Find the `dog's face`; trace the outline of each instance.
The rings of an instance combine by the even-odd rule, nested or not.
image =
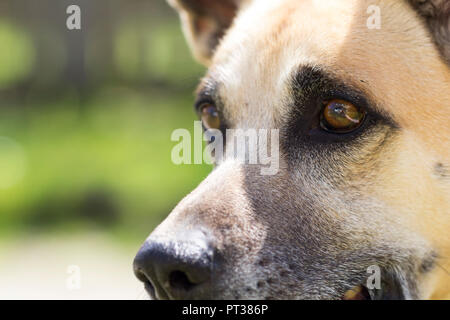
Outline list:
[[[445,1],[375,1],[265,0],[241,1],[171,0],[181,14],[187,36],[197,58],[210,67],[198,90],[198,106],[212,108],[221,128],[252,128],[279,129],[279,171],[273,175],[262,175],[258,166],[225,160],[190,194],[182,200],[170,215],[149,237],[135,260],[135,271],[153,296],[159,298],[214,298],[221,299],[268,298],[332,299],[353,298],[347,290],[358,287],[356,296],[375,299],[442,298],[450,295],[450,211],[450,69],[448,64],[450,37],[450,5]],[[381,272],[381,287],[367,288],[367,280],[378,267]],[[367,20],[379,11],[381,20],[380,28],[369,28]]]

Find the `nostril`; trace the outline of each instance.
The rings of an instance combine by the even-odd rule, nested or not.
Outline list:
[[[139,279],[138,280],[142,281],[143,282],[147,282],[148,280],[148,279],[143,270],[139,268],[135,268],[134,271],[135,276]]]
[[[135,275],[140,281],[144,283],[144,288],[149,292],[151,297],[154,297],[155,295],[155,290],[153,285],[150,280],[146,275],[142,269],[136,268],[134,271]]]
[[[169,282],[170,286],[174,289],[179,289],[183,290],[188,291],[197,285],[193,283],[189,280],[189,279],[185,272],[180,271],[176,270],[177,271],[172,271],[169,276]]]

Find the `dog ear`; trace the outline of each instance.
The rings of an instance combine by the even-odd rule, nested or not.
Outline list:
[[[436,43],[445,59],[450,64],[450,0],[409,0],[412,5],[425,20]]]
[[[214,51],[220,40],[231,25],[243,0],[168,0],[169,4],[175,8],[178,12],[183,26],[183,30],[190,46],[196,58],[205,65],[209,64]]]

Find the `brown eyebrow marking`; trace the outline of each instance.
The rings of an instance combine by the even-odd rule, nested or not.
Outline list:
[[[436,252],[431,252],[421,263],[419,267],[419,271],[422,273],[426,273],[431,271],[435,266],[436,265],[436,261],[438,258],[438,256]]]
[[[330,91],[340,92],[349,96],[349,98],[365,98],[364,90],[362,90],[357,86],[328,72],[323,71],[323,69],[318,66],[302,66],[294,75],[294,83],[295,89],[297,89],[303,94],[308,94]]]
[[[220,100],[218,96],[218,85],[216,81],[211,79],[212,78],[204,78],[199,85],[195,92],[196,96],[194,107],[195,111],[198,111],[198,109],[201,103],[207,101],[212,102],[210,103],[215,102],[217,105],[217,101],[221,101]]]
[[[447,167],[443,165],[443,163],[439,162],[434,165],[434,171],[435,175],[439,177],[440,178],[447,179],[445,178],[450,178],[450,174]]]
[[[196,94],[200,94],[203,92],[216,92],[218,84],[217,83],[214,79],[209,76],[203,78],[198,86],[196,90]]]

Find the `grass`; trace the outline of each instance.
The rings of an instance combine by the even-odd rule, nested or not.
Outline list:
[[[162,90],[151,90],[144,93],[118,87],[110,87],[102,90],[82,104],[71,95],[56,101],[36,102],[21,106],[10,105],[4,108],[0,120],[0,137],[5,137],[23,151],[24,169],[15,168],[16,162],[0,163],[0,177],[7,174],[10,170],[23,171],[23,177],[16,183],[8,188],[0,190],[0,230],[6,232],[23,228],[48,231],[52,229],[75,230],[90,228],[106,228],[122,239],[145,236],[168,214],[180,199],[197,185],[212,169],[206,165],[176,165],[171,162],[170,155],[175,142],[170,141],[171,132],[177,128],[193,129],[193,122],[196,118],[191,106],[192,95],[188,93],[170,95]],[[4,157],[11,151],[0,146],[0,156]]]
[[[174,165],[170,158],[174,143],[170,139],[172,131],[177,128],[193,129],[193,122],[196,118],[192,106],[194,85],[205,70],[193,62],[174,12],[171,17],[155,15],[153,20],[147,17],[123,19],[111,35],[111,56],[113,65],[103,64],[102,45],[103,35],[86,39],[86,86],[91,93],[82,102],[63,72],[64,63],[68,63],[62,35],[43,25],[39,36],[11,20],[0,19],[0,39],[9,49],[0,53],[0,235],[42,232],[62,232],[75,233],[81,230],[101,229],[120,239],[142,239],[170,212],[180,199],[196,186],[212,169],[206,165]],[[44,40],[45,46],[35,46]],[[127,83],[126,88],[116,83]]]

